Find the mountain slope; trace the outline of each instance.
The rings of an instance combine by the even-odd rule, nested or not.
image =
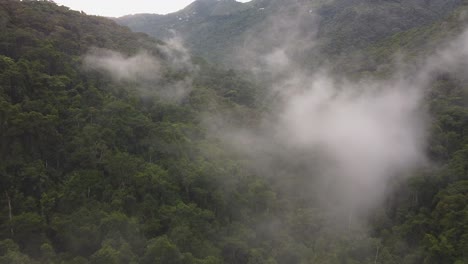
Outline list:
[[[255,212],[241,204],[257,194],[232,189],[239,185],[258,184],[268,191],[268,186],[259,177],[234,176],[229,185],[222,182],[223,175],[237,175],[236,168],[242,162],[222,151],[219,144],[207,138],[200,118],[204,112],[222,109],[238,109],[246,118],[249,111],[243,104],[251,106],[251,84],[238,78],[235,73],[218,69],[207,78],[205,65],[199,64],[199,74],[180,68],[167,52],[170,47],[143,34],[136,34],[108,19],[84,15],[46,1],[10,1],[0,2],[2,21],[0,35],[0,189],[0,263],[159,263],[221,263],[223,246],[229,247],[227,231],[238,225],[248,229],[248,224],[233,224],[243,222],[237,208],[242,208],[251,220],[266,209],[257,208]],[[188,82],[189,77],[195,86],[185,98],[175,102],[159,95],[162,89],[178,88]],[[140,77],[149,78],[150,88],[136,79],[125,77],[125,71],[135,72],[136,63],[130,69],[125,65],[134,61],[147,64],[154,73],[138,72]],[[106,62],[106,55],[113,59],[106,69],[114,69],[122,74],[119,78],[86,66],[91,62],[96,67]],[[144,49],[144,58],[138,55]],[[153,64],[146,61],[152,57]]]
[[[359,0],[347,1],[343,0],[323,1],[310,0],[298,1],[255,0],[244,4],[238,3],[234,0],[217,1],[213,0],[199,0],[179,12],[162,16],[147,14],[127,16],[116,19],[119,24],[128,26],[134,31],[147,33],[155,37],[163,39],[169,36],[171,31],[175,31],[182,36],[190,49],[196,54],[218,62],[229,59],[235,48],[243,44],[247,37],[257,31],[261,31],[267,26],[263,23],[273,23],[266,19],[279,20],[284,18],[284,10],[297,8],[291,16],[296,17],[303,13],[311,12],[315,16],[302,16],[306,21],[301,22],[309,25],[310,31],[314,31],[316,27],[320,28],[315,37],[320,43],[322,52],[329,55],[343,54],[357,49],[361,49],[393,34],[415,27],[426,25],[446,16],[463,2],[459,0],[444,1],[438,0],[424,1],[420,0],[408,1],[379,1]],[[224,12],[216,12],[219,8]]]
[[[348,208],[337,214],[336,202],[312,185],[323,160],[305,154],[302,147],[292,152],[289,145],[296,138],[287,138],[275,153],[270,152],[279,142],[269,142],[265,133],[249,141],[249,133],[274,110],[261,85],[250,82],[237,72],[212,65],[201,59],[192,59],[177,42],[162,43],[143,34],[134,33],[110,20],[75,12],[46,1],[24,1],[8,0],[0,3],[0,263],[94,264],[111,263],[217,264],[264,263],[381,263],[386,264],[467,263],[468,139],[468,97],[466,77],[447,70],[436,73],[423,102],[431,114],[427,152],[433,166],[387,183],[393,186],[380,206],[371,211],[363,222],[359,222],[359,215]],[[382,10],[367,10],[366,7],[379,8],[377,4],[364,5],[365,1],[339,2],[325,1],[318,3],[329,28],[340,32],[338,42],[328,51],[332,55],[348,43],[374,60],[364,62],[358,73],[388,75],[393,53],[403,46],[410,54],[407,61],[435,50],[424,42],[440,43],[463,30],[467,6],[461,7],[449,17],[429,23],[395,34],[389,29],[379,29],[365,38],[350,41],[346,32],[361,31],[369,27],[364,16],[342,31],[338,30],[343,23],[334,12],[342,14],[382,14]],[[220,30],[213,23],[208,28],[222,32],[233,27],[223,23],[230,18],[241,32],[260,29],[265,17],[253,15],[267,6],[288,17],[294,17],[296,9],[287,7],[283,1],[257,1],[244,5],[228,1],[194,3],[191,8],[206,3],[204,17],[220,19]],[[401,5],[423,5],[421,1],[377,1],[387,10],[389,4],[405,14],[401,21],[383,19],[404,25],[418,23],[416,17],[408,18]],[[429,8],[448,15],[451,2],[426,1]],[[240,128],[245,141],[223,142],[223,136],[230,136],[232,127]],[[268,153],[259,159],[231,149],[236,144],[255,154]],[[361,124],[353,119],[346,120],[346,129]],[[306,132],[311,133],[327,125],[325,120]],[[164,92],[176,91],[177,101]],[[306,32],[314,20],[304,22]],[[348,144],[338,144],[337,149],[346,149]],[[332,181],[326,181],[327,186],[339,185]],[[217,42],[209,48],[222,47]],[[250,20],[239,19],[245,14]]]

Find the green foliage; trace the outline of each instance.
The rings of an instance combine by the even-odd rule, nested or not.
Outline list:
[[[7,240],[0,241],[0,248],[1,254],[0,259],[0,263],[5,264],[13,263],[24,264],[32,264],[37,262],[32,261],[28,256],[20,252],[18,245],[13,241],[9,239],[5,239]]]
[[[335,60],[339,61],[345,59],[347,64],[354,63],[349,61],[355,55],[359,56],[361,50],[371,47],[378,43],[377,48],[385,48],[388,43],[379,43],[383,39],[389,38],[396,34],[419,27],[424,27],[452,13],[454,9],[462,5],[463,1],[453,0],[431,0],[423,3],[416,1],[382,1],[360,0],[311,0],[286,2],[277,0],[257,0],[241,4],[233,0],[198,0],[180,11],[167,15],[145,14],[130,15],[114,19],[120,24],[127,26],[137,32],[144,32],[161,40],[172,36],[171,30],[175,30],[185,37],[188,46],[194,54],[201,56],[215,62],[228,64],[232,62],[232,55],[237,55],[239,47],[243,47],[247,39],[260,37],[265,25],[270,26],[278,21],[283,27],[287,19],[292,19],[291,26],[301,11],[306,11],[306,15],[302,14],[301,21],[311,31],[299,34],[309,34],[316,30],[315,45],[320,46],[320,55],[314,54],[314,50],[304,51],[300,54],[300,59],[305,61],[305,68],[326,61]],[[407,45],[422,44],[419,40],[408,43],[405,38],[394,38],[392,42],[401,41]],[[288,9],[298,7],[293,17],[284,17]],[[374,67],[368,60],[363,68]],[[300,29],[289,26],[285,28],[294,31]],[[309,10],[315,15],[308,14]]]
[[[207,149],[223,152],[219,142],[208,139],[199,117],[206,111],[234,109],[231,113],[248,113],[255,105],[253,84],[243,80],[234,72],[217,69],[213,76],[208,77],[212,68],[200,60],[200,72],[193,76],[195,89],[185,101],[179,104],[164,101],[156,96],[143,97],[124,84],[116,84],[101,74],[82,71],[81,59],[91,47],[101,47],[131,54],[143,49],[159,55],[158,42],[140,34],[135,34],[109,20],[72,11],[48,1],[9,1],[1,2],[0,11],[6,16],[0,36],[0,151],[2,159],[0,163],[0,189],[1,193],[0,238],[5,239],[0,256],[2,263],[172,263],[223,263],[220,246],[223,230],[231,225],[231,219],[247,200],[257,200],[263,209],[246,208],[245,214],[255,220],[257,213],[264,209],[271,195],[266,189],[264,196],[256,196],[255,188],[235,195],[249,197],[226,200],[228,193],[219,194],[224,179],[232,176],[225,166],[239,167],[240,161],[228,154],[214,155]],[[251,185],[257,180],[234,174],[232,189],[237,185]],[[189,73],[167,71],[166,82]]]
[[[462,263],[468,262],[468,207],[468,119],[466,81],[451,75],[439,77],[428,96],[428,107],[434,117],[428,153],[438,168],[420,172],[409,180],[396,183],[396,192],[389,195],[387,203],[370,217],[372,232],[335,225],[325,209],[303,201],[311,196],[301,188],[291,195],[276,186],[286,183],[301,187],[301,179],[286,178],[276,182],[258,175],[248,161],[229,151],[218,141],[209,137],[201,119],[204,114],[220,112],[236,117],[235,122],[247,125],[258,121],[262,99],[261,86],[243,78],[242,74],[210,65],[201,59],[195,61],[200,70],[195,73],[169,71],[163,82],[169,82],[193,73],[194,88],[181,103],[167,102],[155,95],[142,97],[129,84],[115,83],[103,74],[82,71],[82,56],[92,47],[112,48],[130,56],[143,48],[158,57],[158,42],[143,34],[135,34],[109,20],[72,11],[48,1],[24,1],[6,0],[0,4],[0,263],[184,263],[205,264],[234,263]],[[207,34],[228,28],[241,31],[260,18],[250,11],[233,5],[214,10],[216,24],[230,20],[227,27],[206,27]],[[417,28],[394,35],[386,45],[376,44],[373,55],[385,54],[400,46],[411,48],[442,29],[436,25],[426,28]],[[359,14],[362,21],[371,10],[365,8],[337,10],[333,10],[344,16],[350,12]],[[354,24],[342,29],[337,39],[353,31]],[[237,16],[224,17],[233,7]],[[385,37],[377,31],[375,40]],[[330,28],[337,29],[332,18]],[[409,28],[414,22],[403,21]]]

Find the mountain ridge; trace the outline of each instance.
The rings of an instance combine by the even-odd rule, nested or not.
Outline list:
[[[163,16],[149,14],[128,16],[115,19],[117,22],[128,27],[137,32],[144,32],[154,37],[162,39],[168,38],[175,32],[183,37],[187,45],[195,54],[216,62],[223,62],[230,61],[229,57],[234,51],[234,47],[241,46],[247,35],[257,28],[262,31],[262,23],[272,17],[291,7],[299,6],[302,11],[311,11],[318,17],[318,21],[310,21],[311,25],[316,22],[321,30],[316,35],[325,54],[342,54],[368,46],[383,38],[411,28],[429,24],[446,16],[455,9],[462,5],[462,0],[443,1],[439,0],[385,1],[355,0],[350,1],[340,0],[325,1],[303,0],[288,2],[273,0],[256,0],[246,3],[239,3],[235,5],[244,7],[240,9],[233,8],[233,13],[225,11],[219,16],[211,16],[210,12],[214,10],[216,5],[210,6],[206,12],[193,16],[192,8],[205,5],[205,0],[198,0],[181,11]],[[208,0],[210,4],[218,1]],[[236,1],[232,0],[226,2],[233,3]],[[226,6],[228,10],[232,7]]]

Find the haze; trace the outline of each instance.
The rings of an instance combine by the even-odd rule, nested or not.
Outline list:
[[[178,11],[195,1],[191,0],[175,0],[167,1],[159,0],[155,1],[147,0],[132,0],[134,1],[126,0],[115,1],[107,0],[98,1],[88,0],[56,0],[56,4],[67,6],[74,10],[81,11],[91,15],[97,15],[111,17],[118,17],[131,14],[144,13],[148,13],[165,14]],[[249,2],[246,0],[241,0],[237,2]]]

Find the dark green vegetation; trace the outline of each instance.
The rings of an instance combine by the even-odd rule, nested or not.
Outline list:
[[[316,31],[317,37],[322,52],[328,57],[337,57],[366,48],[382,39],[412,28],[430,24],[439,19],[448,15],[456,8],[463,4],[463,0],[412,0],[406,1],[366,0],[254,0],[247,3],[239,3],[234,0],[197,0],[193,4],[178,12],[166,15],[142,14],[127,16],[116,19],[118,23],[129,27],[136,32],[144,32],[159,39],[164,39],[171,35],[172,29],[179,33],[186,39],[187,45],[194,53],[216,62],[232,61],[228,55],[236,51],[237,47],[243,47],[246,37],[258,37],[255,32],[284,18],[284,13],[292,10],[291,19],[295,18],[302,12],[304,26],[310,31]],[[317,58],[311,55],[307,58],[309,64],[316,62]]]
[[[92,47],[112,49],[131,55],[143,49],[157,57],[162,56],[157,42],[142,34],[135,34],[107,19],[87,16],[46,1],[29,1],[1,0],[0,8],[0,263],[250,263],[415,263],[468,263],[468,94],[466,81],[449,74],[442,74],[434,84],[427,103],[433,116],[432,135],[428,154],[437,166],[413,176],[410,180],[394,183],[398,187],[372,216],[370,234],[351,228],[339,230],[327,222],[326,212],[306,204],[277,188],[278,184],[258,175],[248,166],[249,161],[226,150],[221,143],[209,137],[203,125],[203,113],[224,112],[243,117],[238,122],[254,122],[260,113],[255,85],[242,79],[236,72],[215,68],[198,58],[199,71],[194,74],[194,90],[180,103],[167,102],[155,96],[141,97],[133,82],[116,83],[108,76],[82,70],[82,57]],[[419,43],[460,30],[457,13],[445,20],[422,26],[409,24],[413,28],[385,39],[380,37],[368,48],[380,59],[404,45],[416,55]],[[167,62],[164,82],[170,83],[184,78],[185,72],[174,72]],[[248,12],[234,5],[236,12]]]

